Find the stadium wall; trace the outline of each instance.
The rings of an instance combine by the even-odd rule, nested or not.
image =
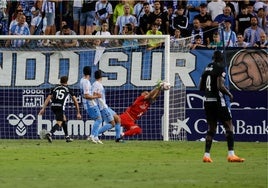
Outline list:
[[[29,52],[4,50],[0,52],[0,95],[6,100],[1,100],[0,105],[0,120],[2,123],[1,127],[0,138],[38,138],[38,133],[44,124],[49,129],[54,122],[50,112],[43,117],[36,115],[42,105],[48,93],[48,89],[59,82],[59,77],[63,75],[69,75],[69,85],[79,94],[79,88],[78,84],[82,74],[82,70],[84,66],[89,65],[93,67],[93,72],[99,68],[105,72],[106,78],[103,83],[105,87],[112,88],[119,90],[131,90],[150,82],[154,74],[158,74],[162,71],[157,61],[162,61],[163,56],[161,51],[130,52],[122,51],[107,51],[102,53],[97,60],[95,51],[68,51],[46,53],[37,50]],[[234,93],[235,101],[231,103],[235,133],[235,139],[238,141],[258,141],[267,142],[268,125],[267,124],[267,90],[268,76],[267,51],[251,49],[251,50],[232,49],[226,52],[227,71],[231,90]],[[212,50],[194,50],[188,53],[180,52],[171,52],[170,57],[170,79],[171,85],[174,85],[175,80],[179,79],[187,88],[186,104],[186,117],[182,122],[188,127],[187,136],[187,140],[199,140],[205,137],[205,132],[207,128],[204,114],[202,94],[198,90],[198,85],[201,74],[207,64],[211,62]],[[72,135],[89,136],[91,120],[76,120],[72,116],[68,118],[73,125],[84,129],[77,129],[72,132]],[[146,132],[160,132],[153,139],[162,139],[161,130],[161,121],[157,115],[153,124],[159,122],[158,128]],[[219,125],[215,140],[225,140],[223,134],[223,127]],[[132,68],[140,64],[140,75],[137,76],[137,71]],[[152,135],[143,135],[142,139],[151,139]],[[142,67],[149,67],[148,71],[143,71]],[[150,57],[151,61],[142,61]],[[81,96],[77,96],[80,103],[81,101]],[[142,120],[138,123],[142,125],[144,120]],[[153,111],[150,116],[154,116]]]

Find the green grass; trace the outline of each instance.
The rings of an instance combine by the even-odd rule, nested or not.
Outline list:
[[[46,187],[65,188],[89,188],[115,188],[119,187],[130,188],[165,188],[186,187],[201,188],[205,187],[252,188],[267,188],[267,143],[253,143],[239,142],[235,143],[236,149],[236,153],[247,160],[243,163],[228,163],[226,159],[227,155],[226,146],[226,142],[219,142],[213,143],[211,154],[214,162],[210,164],[202,162],[204,146],[204,142],[174,142],[152,141],[128,141],[125,143],[115,143],[111,141],[104,141],[104,145],[95,145],[84,140],[77,140],[72,143],[66,143],[62,140],[58,140],[50,144],[43,140],[0,140],[0,187],[7,188],[11,187],[28,188]]]

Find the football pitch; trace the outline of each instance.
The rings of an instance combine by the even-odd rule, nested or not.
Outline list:
[[[243,142],[235,142],[236,154],[246,159],[245,163],[228,163],[226,159],[227,155],[226,142],[214,142],[211,153],[214,163],[203,163],[202,158],[204,150],[204,142],[188,142],[140,141],[126,141],[126,143],[116,143],[112,141],[104,141],[103,145],[90,143],[85,140],[76,140],[71,143],[67,143],[63,140],[56,140],[51,144],[44,140],[22,140],[0,140],[0,188],[34,188],[45,187],[50,188],[54,187],[61,188],[96,188],[171,188],[201,188],[205,187],[236,188],[267,188],[268,165],[267,156],[267,143]]]

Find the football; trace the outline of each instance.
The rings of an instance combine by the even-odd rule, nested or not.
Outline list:
[[[163,82],[162,89],[165,90],[169,90],[171,86],[170,87],[170,83],[166,82]]]

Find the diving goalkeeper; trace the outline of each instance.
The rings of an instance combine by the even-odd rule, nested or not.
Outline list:
[[[141,117],[148,109],[152,103],[154,103],[160,94],[163,88],[163,83],[161,80],[154,89],[149,92],[150,91],[143,91],[140,96],[138,96],[134,102],[121,114],[120,115],[121,121],[121,125],[124,129],[124,131],[121,135],[121,138],[120,138],[115,141],[120,142],[120,140],[122,140],[124,136],[130,136],[137,135],[142,133],[142,131],[141,127],[137,124],[136,123],[137,120],[141,118]]]

